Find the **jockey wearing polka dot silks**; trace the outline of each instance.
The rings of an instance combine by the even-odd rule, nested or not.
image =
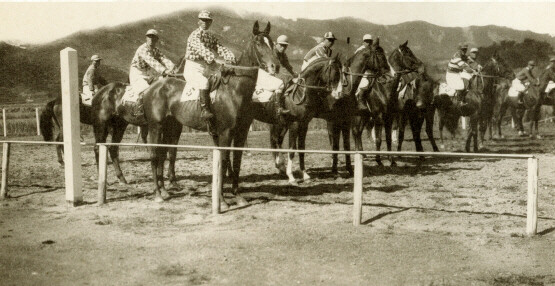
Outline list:
[[[336,39],[332,32],[327,32],[324,36],[324,40],[319,44],[313,48],[305,55],[301,69],[301,71],[305,69],[310,63],[319,58],[326,57],[331,57],[332,52],[331,48],[333,45]]]
[[[468,46],[467,44],[459,44],[459,50],[455,53],[451,59],[448,64],[446,75],[446,80],[448,85],[452,88],[456,90],[457,97],[461,102],[465,103],[465,96],[468,90],[469,82],[472,77],[476,72],[472,69],[468,63],[468,57],[466,53]]]
[[[129,75],[130,84],[135,94],[140,94],[149,87],[151,83],[159,77],[169,74],[174,68],[173,62],[166,57],[156,46],[159,40],[158,31],[151,29],[146,32],[146,43],[142,44],[136,51],[131,64]],[[137,101],[134,112],[134,116],[141,116],[144,114],[142,96],[139,95]]]
[[[221,56],[227,62],[234,64],[236,60],[232,52],[221,44],[214,34],[208,30],[211,25],[213,20],[210,12],[206,10],[202,10],[198,16],[198,23],[199,27],[190,34],[187,41],[185,57],[187,61],[184,68],[184,77],[188,84],[193,84],[200,92],[199,102],[202,110],[202,118],[208,122],[208,131],[212,134],[214,127],[213,119],[214,115],[211,109],[211,104],[208,78],[203,73],[206,67],[214,63],[217,55]]]

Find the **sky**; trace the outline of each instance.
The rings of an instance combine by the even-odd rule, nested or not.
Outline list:
[[[416,20],[421,20],[442,26],[455,27],[464,27],[474,25],[480,26],[492,24],[522,30],[529,30],[540,33],[548,33],[555,36],[555,21],[550,18],[555,12],[555,2],[492,2],[488,3],[472,2],[353,2],[346,1],[331,2],[301,1],[294,2],[261,1],[243,2],[140,2],[119,1],[105,2],[96,1],[78,2],[0,2],[0,40],[18,41],[24,43],[45,43],[81,30],[86,30],[106,26],[112,26],[186,9],[200,9],[207,6],[220,6],[240,12],[258,12],[293,19],[297,18],[328,19],[349,16],[366,20],[373,23],[389,25]]]

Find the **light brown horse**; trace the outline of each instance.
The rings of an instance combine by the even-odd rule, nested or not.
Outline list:
[[[215,117],[215,131],[217,135],[212,137],[215,146],[229,147],[235,136],[240,117],[247,113],[255,88],[259,68],[266,69],[270,74],[274,74],[280,63],[273,53],[273,46],[266,43],[272,43],[269,36],[270,28],[269,22],[264,32],[259,31],[258,21],[254,23],[252,38],[247,41],[247,46],[238,61],[237,66],[222,66],[220,70],[221,80],[211,76],[211,87],[216,90],[216,96],[212,106]],[[176,78],[166,78],[157,81],[145,91],[144,103],[149,132],[147,143],[156,144],[178,144],[183,125],[199,130],[206,131],[206,123],[201,117],[201,110],[199,101],[180,101],[186,82]],[[168,148],[150,147],[150,155],[153,179],[155,186],[155,201],[160,202],[170,197],[164,186],[163,169]],[[238,189],[234,189],[238,204],[247,204],[246,200],[238,193]],[[228,165],[228,151],[222,151],[224,171]],[[171,148],[170,159],[170,167],[175,161],[175,148]],[[175,180],[175,169],[169,169],[169,175],[170,181]],[[236,141],[234,146],[243,147],[244,142]],[[222,207],[226,208],[228,203],[221,197]]]

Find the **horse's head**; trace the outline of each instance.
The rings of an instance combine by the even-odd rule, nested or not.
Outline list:
[[[389,58],[389,62],[395,71],[417,71],[420,73],[424,73],[424,66],[423,62],[416,57],[408,46],[408,40],[402,44],[390,54]]]
[[[271,29],[271,25],[269,22],[264,30],[265,31],[260,31],[258,21],[254,22],[252,40],[249,46],[248,51],[250,51],[249,57],[251,62],[250,64],[254,66],[258,66],[266,71],[271,74],[274,74],[278,72],[280,64],[273,50],[274,45],[272,40],[269,35]]]
[[[486,74],[508,79],[513,79],[515,76],[513,71],[509,67],[505,60],[501,57],[497,51],[495,51],[491,58],[487,62],[482,71]]]
[[[362,73],[368,71],[377,76],[379,76],[389,72],[389,67],[385,53],[383,49],[379,44],[379,38],[377,38],[369,48],[365,48],[358,52],[354,55],[347,61],[347,65],[353,73]]]

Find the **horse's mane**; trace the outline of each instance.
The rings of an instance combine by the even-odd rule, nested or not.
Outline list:
[[[321,63],[327,62],[331,59],[329,58],[318,58],[309,64],[300,74],[300,76],[303,76],[310,72],[311,72]]]

